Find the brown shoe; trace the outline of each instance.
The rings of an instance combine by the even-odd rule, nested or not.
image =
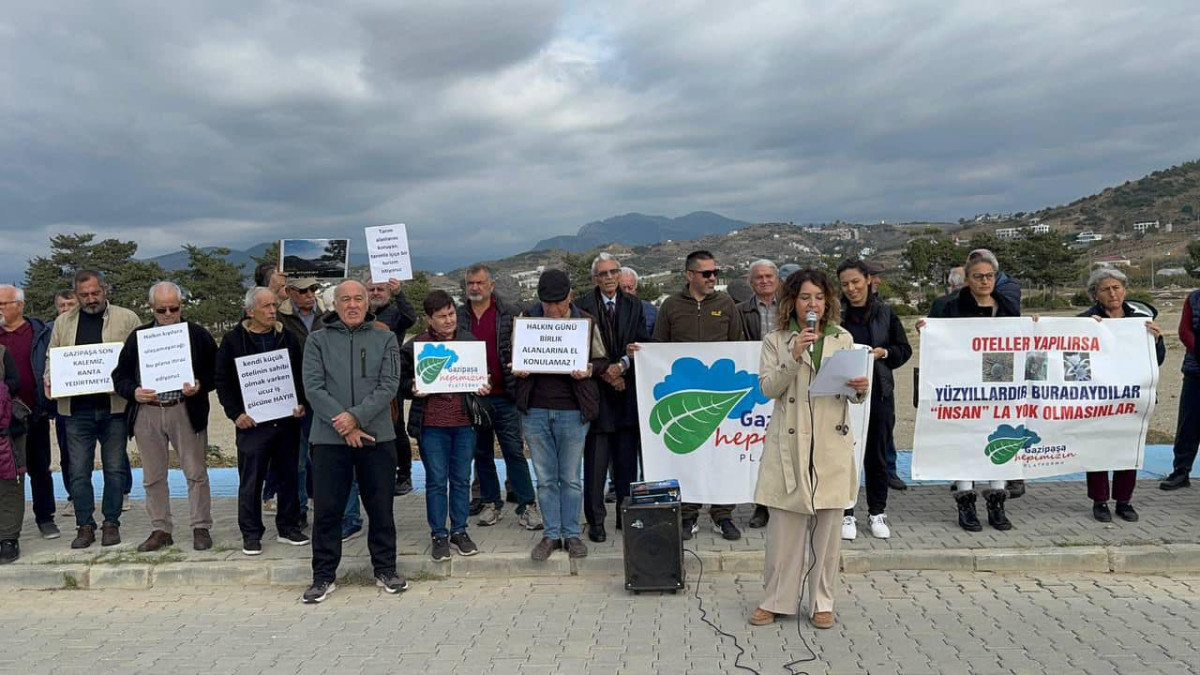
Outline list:
[[[77,535],[71,544],[71,549],[80,549],[87,548],[95,542],[95,525],[85,525],[77,528]]]
[[[833,612],[829,611],[823,611],[821,612],[815,612],[810,619],[811,624],[816,628],[821,629],[828,629],[834,627],[834,619]]]
[[[137,547],[137,552],[150,552],[155,551],[167,546],[174,544],[173,538],[170,533],[160,530],[154,530],[144,542]]]
[[[543,537],[533,549],[531,553],[531,558],[535,561],[547,561],[553,551],[558,550],[562,548],[562,544],[561,540],[551,539],[547,537]]]
[[[101,545],[106,547],[116,545],[122,542],[119,532],[119,525],[106,521],[102,525]]]
[[[749,619],[749,623],[753,626],[763,626],[771,624],[775,621],[776,617],[775,613],[760,608],[756,608]]]
[[[588,556],[588,551],[587,547],[579,537],[572,537],[567,540],[565,546],[568,552],[569,558],[579,558]]]
[[[196,528],[193,530],[194,550],[200,551],[212,549],[213,543],[209,530],[205,528]]]

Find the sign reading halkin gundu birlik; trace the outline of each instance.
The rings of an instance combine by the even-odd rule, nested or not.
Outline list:
[[[1147,331],[1144,319],[1040,318],[1024,318],[927,320],[920,334],[921,371],[912,474],[917,479],[990,480],[1035,478],[1079,472],[1142,468],[1146,434],[1153,410],[1158,372],[1153,336]]]

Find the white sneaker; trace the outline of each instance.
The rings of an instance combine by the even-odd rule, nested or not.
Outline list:
[[[872,534],[875,538],[884,539],[890,538],[890,529],[886,522],[886,514],[880,514],[876,515],[869,515],[869,524]]]
[[[844,516],[841,533],[841,538],[844,540],[854,540],[857,534],[856,525],[856,516]]]
[[[127,494],[123,496],[123,500],[121,510],[122,512],[126,512],[131,510],[131,500],[130,495]]]
[[[65,505],[59,510],[59,514],[65,517],[74,518],[75,514],[73,505],[73,501],[67,501]]]
[[[540,530],[544,528],[544,521],[537,503],[527,505],[525,512],[521,514],[518,521],[521,526],[528,530]]]

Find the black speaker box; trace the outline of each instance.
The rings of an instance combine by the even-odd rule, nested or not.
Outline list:
[[[685,576],[681,530],[681,504],[671,503],[637,505],[625,503],[622,507],[622,518],[624,538],[624,549],[625,589],[635,592],[650,591],[676,591],[685,587]]]

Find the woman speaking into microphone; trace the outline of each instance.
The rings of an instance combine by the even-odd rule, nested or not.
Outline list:
[[[844,508],[855,496],[859,485],[847,405],[864,401],[870,382],[866,376],[849,379],[846,384],[858,393],[854,396],[809,397],[808,389],[821,364],[833,351],[853,348],[852,334],[839,326],[839,304],[835,290],[824,272],[806,268],[790,275],[783,285],[777,329],[764,336],[760,365],[760,389],[775,401],[759,472],[754,502],[767,506],[770,512],[766,536],[765,597],[749,618],[752,626],[770,625],[777,616],[798,612],[803,580],[808,579],[810,622],[819,629],[834,626],[833,599],[840,559],[840,528]],[[807,558],[811,540],[812,560]]]

